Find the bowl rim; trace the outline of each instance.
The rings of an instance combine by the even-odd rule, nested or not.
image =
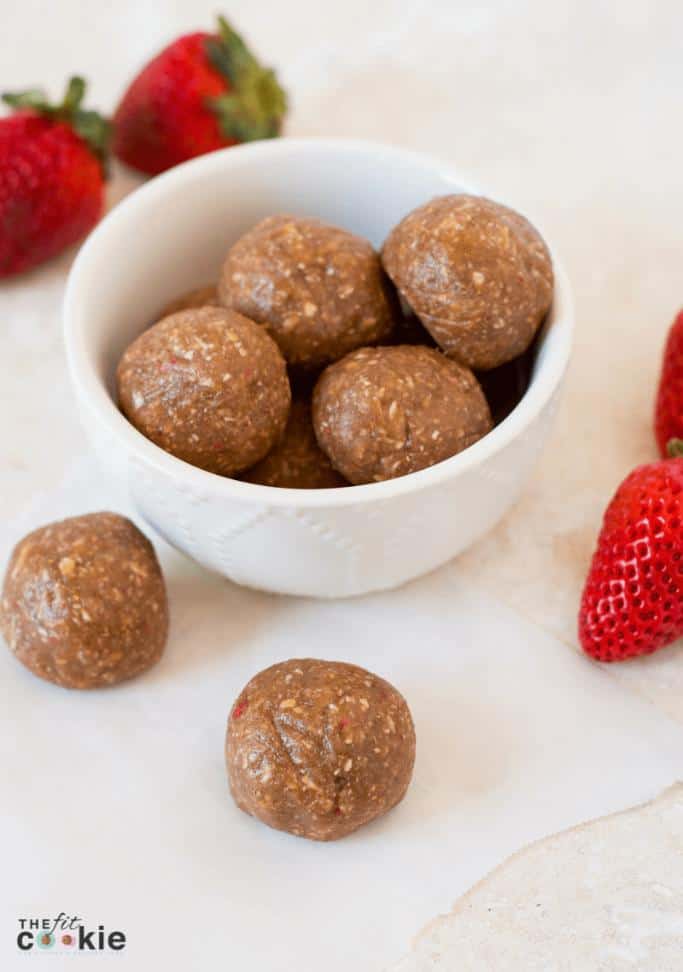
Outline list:
[[[228,172],[231,163],[249,156],[272,156],[273,160],[290,152],[357,153],[390,156],[397,162],[417,166],[460,188],[482,194],[461,179],[454,165],[427,154],[371,140],[326,136],[285,137],[230,147],[185,162],[140,186],[114,207],[92,232],[80,250],[69,273],[63,305],[63,329],[68,368],[81,407],[86,407],[130,455],[195,491],[212,493],[214,497],[262,506],[295,507],[304,509],[349,507],[413,493],[455,477],[495,456],[525,431],[546,406],[562,382],[570,357],[573,328],[573,305],[570,283],[554,248],[545,237],[553,259],[555,286],[550,326],[545,327],[532,379],[523,397],[508,416],[481,439],[462,452],[425,469],[395,479],[359,485],[311,490],[267,486],[225,477],[203,470],[171,455],[142,435],[120,412],[89,357],[79,325],[78,305],[82,279],[88,275],[90,258],[114,226],[136,208],[143,212],[148,203],[220,168]]]

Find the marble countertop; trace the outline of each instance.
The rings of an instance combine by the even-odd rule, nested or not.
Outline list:
[[[346,0],[345,4],[233,0],[226,11],[277,67],[293,98],[288,134],[339,134],[377,139],[443,156],[490,195],[508,199],[546,230],[561,252],[575,290],[577,331],[567,390],[553,437],[521,502],[491,534],[457,560],[456,576],[570,653],[576,648],[575,621],[578,598],[604,506],[622,477],[636,464],[656,458],[652,427],[653,400],[663,336],[683,300],[681,261],[683,127],[680,122],[683,63],[679,54],[683,16],[676,0],[547,4],[537,0],[453,3],[448,0]],[[0,353],[4,362],[0,463],[0,491],[9,534],[81,470],[87,450],[67,378],[60,329],[61,300],[73,251],[34,273],[0,285]],[[123,82],[154,49],[178,33],[211,23],[215,5],[204,0],[124,0],[112,6],[65,0],[48,6],[37,0],[11,6],[3,0],[4,40],[0,41],[5,85],[19,89],[41,82],[57,93],[68,73],[77,70],[92,80],[90,102],[106,110],[112,107]],[[678,644],[651,658],[606,670],[604,678],[669,724],[683,723],[683,644]],[[108,191],[111,206],[141,182],[136,176],[117,167]]]

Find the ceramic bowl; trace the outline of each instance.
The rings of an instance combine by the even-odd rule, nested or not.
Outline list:
[[[449,560],[491,528],[517,499],[548,436],[569,357],[572,328],[572,308],[569,284],[554,250],[556,285],[554,304],[540,339],[529,388],[510,415],[475,445],[438,465],[395,480],[345,488],[307,491],[259,486],[213,475],[172,457],[141,435],[116,408],[113,376],[122,351],[171,297],[192,287],[215,279],[230,244],[263,217],[282,212],[320,218],[368,237],[378,248],[391,228],[411,209],[437,195],[467,189],[449,166],[418,154],[383,145],[343,139],[282,139],[218,151],[180,166],[144,185],[119,205],[100,224],[82,248],[71,271],[65,302],[65,330],[69,367],[82,419],[94,448],[107,468],[126,483],[132,504],[153,528],[188,556],[237,583],[276,592],[323,597],[344,597],[397,586]]]

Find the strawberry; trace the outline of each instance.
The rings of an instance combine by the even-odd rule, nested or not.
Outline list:
[[[617,661],[654,652],[683,635],[683,457],[683,443],[671,445],[673,458],[638,467],[622,482],[607,509],[583,593],[579,615],[579,638],[584,651],[595,659],[606,662]]]
[[[683,438],[683,312],[681,310],[670,329],[664,353],[655,410],[655,433],[660,452],[664,456],[668,454],[667,445],[672,438]]]
[[[286,110],[286,96],[271,70],[262,67],[224,18],[218,18],[219,30],[217,34],[199,32],[182,36],[167,47],[150,62],[133,81],[125,93],[115,113],[114,153],[131,167],[150,174],[156,174],[191,158],[228,146],[278,135]]]
[[[76,76],[70,80],[64,100],[57,106],[51,106],[42,91],[33,90],[18,94],[3,94],[2,100],[16,110],[14,114],[0,119],[0,278],[27,270],[47,260],[84,236],[100,218],[104,203],[104,187],[108,126],[100,116],[81,107],[86,82]]]

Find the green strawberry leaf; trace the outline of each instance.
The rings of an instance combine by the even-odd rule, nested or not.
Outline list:
[[[207,105],[218,117],[221,132],[225,138],[243,142],[278,136],[287,108],[287,97],[272,70],[261,66],[241,37],[237,34],[223,17],[219,17],[219,34],[206,41],[206,54],[213,67],[223,75],[229,83],[229,89],[224,95],[207,99]]]

